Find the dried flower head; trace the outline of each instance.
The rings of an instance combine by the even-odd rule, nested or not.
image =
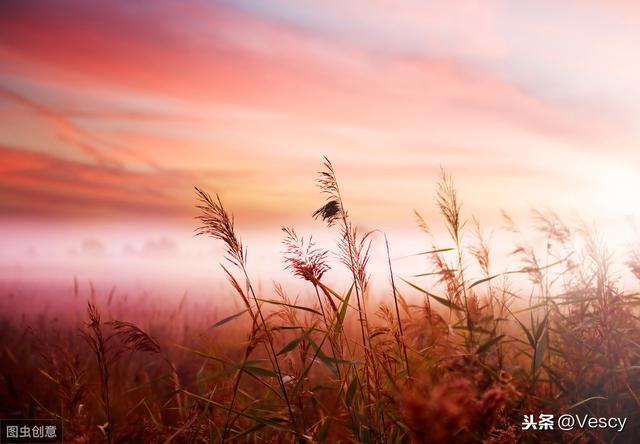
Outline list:
[[[461,231],[465,224],[461,219],[461,202],[459,199],[458,194],[451,177],[442,168],[440,180],[437,185],[436,203],[447,224],[447,229],[452,239],[458,244],[460,243]]]
[[[367,271],[367,267],[370,257],[372,231],[362,234],[358,231],[357,227],[353,227],[350,223],[346,224],[348,231],[343,231],[339,244],[339,257],[341,262],[352,271],[357,284],[361,291],[365,291],[369,278]]]
[[[318,173],[319,175],[317,182],[321,192],[327,195],[327,202],[313,214],[313,218],[320,218],[330,226],[334,225],[338,220],[346,218],[346,213],[342,207],[339,188],[335,172],[331,163],[325,156],[324,161],[325,170]]]
[[[117,320],[107,323],[115,329],[114,337],[118,337],[126,347],[133,351],[143,351],[155,353],[160,353],[160,347],[156,340],[149,335],[134,324]]]
[[[631,249],[629,253],[629,257],[625,263],[636,278],[640,280],[640,251],[637,249]]]
[[[285,234],[283,242],[286,249],[284,253],[284,260],[286,264],[286,269],[292,270],[293,274],[303,279],[316,284],[330,268],[327,263],[328,252],[315,246],[311,236],[306,242],[304,237],[299,237],[293,228],[289,228],[283,227],[282,230]]]
[[[203,224],[196,229],[196,235],[208,235],[216,239],[223,241],[226,247],[227,255],[227,259],[234,264],[241,267],[246,261],[246,252],[239,237],[235,233],[233,216],[227,213],[218,195],[216,195],[215,201],[208,193],[196,187],[195,189],[199,203],[196,207],[202,212],[196,218]]]

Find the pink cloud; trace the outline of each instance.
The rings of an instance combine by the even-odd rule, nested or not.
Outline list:
[[[219,7],[184,12],[177,21],[161,13],[148,17],[155,24],[136,33],[138,17],[115,8],[77,6],[70,11],[83,15],[80,21],[71,13],[67,16],[52,8],[39,8],[36,14],[5,18],[2,24],[9,46],[5,45],[4,57],[9,64],[29,63],[35,65],[25,75],[45,77],[47,82],[79,83],[105,90],[116,87],[130,89],[152,95],[169,95],[197,103],[227,104],[289,113],[345,123],[381,125],[448,113],[454,118],[465,112],[493,115],[495,120],[527,127],[540,132],[577,132],[593,128],[593,122],[575,122],[581,118],[556,105],[538,99],[490,74],[442,57],[413,56],[375,51],[344,40],[338,42],[322,38],[285,24],[261,20],[253,15]],[[415,28],[438,31],[440,27],[456,34],[480,11],[492,11],[471,1],[450,10],[417,11],[415,5],[383,14],[386,9],[373,7],[363,20],[375,22],[381,28],[404,22],[426,21]],[[325,6],[348,16],[362,10],[357,2],[346,6]],[[474,22],[480,28],[492,29],[490,12],[486,12]],[[185,30],[192,25],[199,34],[193,35]]]
[[[549,152],[557,146],[577,150],[616,135],[617,128],[594,114],[536,94],[469,59],[500,59],[505,49],[495,28],[496,9],[470,1],[446,8],[418,9],[417,3],[404,8],[372,6],[364,17],[361,29],[314,28],[244,10],[205,4],[178,9],[178,3],[162,2],[152,11],[133,6],[72,2],[63,8],[47,3],[31,9],[17,6],[0,15],[0,61],[8,79],[0,81],[7,114],[32,124],[19,135],[26,140],[33,125],[52,129],[57,142],[73,148],[75,156],[63,156],[38,139],[40,154],[21,150],[16,127],[0,135],[7,167],[1,190],[7,211],[50,215],[187,214],[191,211],[191,186],[196,183],[227,193],[248,214],[286,215],[312,205],[313,185],[301,189],[300,181],[314,173],[320,156],[327,153],[341,164],[346,180],[370,180],[372,171],[393,181],[394,192],[384,199],[405,203],[413,186],[438,169],[438,164],[451,161],[458,171],[474,172],[474,179],[495,180],[495,175],[536,175]],[[344,16],[354,18],[364,11],[362,1],[347,5],[335,2],[321,7],[328,23]],[[399,47],[390,48],[372,34],[389,29]],[[159,113],[141,113],[128,107],[132,103],[142,103]],[[352,188],[363,202],[370,188],[367,184]],[[441,53],[422,50],[430,44],[443,47]],[[406,42],[415,42],[421,51],[407,51]],[[82,103],[82,112],[74,112],[72,103]],[[465,154],[441,147],[459,147]],[[406,36],[397,28],[407,24]],[[27,82],[16,85],[12,76]]]

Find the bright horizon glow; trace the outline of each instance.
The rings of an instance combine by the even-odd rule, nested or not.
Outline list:
[[[609,214],[613,217],[627,217],[637,215],[640,208],[638,193],[640,189],[640,170],[628,167],[618,166],[609,167],[604,165],[594,173],[595,178],[596,192],[594,198],[597,208],[600,208],[605,214]]]

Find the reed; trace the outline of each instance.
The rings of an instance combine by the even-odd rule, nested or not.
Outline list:
[[[442,171],[436,187],[436,206],[448,235],[440,240],[418,211],[417,255],[425,269],[413,277],[403,272],[402,259],[392,257],[393,245],[382,231],[361,232],[346,211],[334,166],[325,158],[318,182],[326,201],[313,215],[339,234],[335,245],[325,249],[292,228],[282,228],[283,267],[305,283],[309,298],[299,297],[281,285],[255,287],[247,269],[247,250],[236,230],[234,220],[219,197],[196,187],[198,222],[196,234],[211,237],[226,248],[221,268],[240,307],[237,312],[221,314],[214,307],[198,305],[184,295],[175,308],[160,305],[151,297],[127,298],[115,288],[103,295],[91,286],[83,325],[75,325],[72,316],[63,324],[43,314],[30,320],[0,314],[0,416],[51,417],[63,419],[68,442],[146,442],[183,443],[252,442],[476,443],[537,442],[636,442],[640,431],[640,315],[640,296],[619,278],[623,270],[640,279],[640,254],[634,245],[617,263],[597,230],[587,225],[567,226],[554,211],[532,211],[531,220],[537,241],[528,241],[514,219],[503,211],[503,233],[514,239],[505,270],[497,270],[492,238],[472,215],[467,218],[452,178]],[[628,417],[624,431],[601,429],[532,431],[522,429],[523,416],[541,413]],[[384,260],[386,285],[371,284],[369,260]],[[335,269],[342,266],[348,271],[348,279],[330,286]],[[81,282],[75,279],[71,301],[84,299]],[[369,296],[373,293],[382,297],[376,305]]]

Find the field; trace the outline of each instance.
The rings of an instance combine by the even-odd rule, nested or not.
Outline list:
[[[313,303],[301,302],[280,286],[259,290],[247,268],[247,250],[222,199],[196,188],[200,235],[213,238],[227,249],[220,268],[240,306],[240,311],[220,316],[177,296],[175,305],[75,288],[69,302],[84,308],[80,316],[53,317],[44,312],[36,320],[0,313],[0,418],[62,418],[67,443],[363,442],[390,443],[636,442],[640,432],[640,323],[637,294],[626,289],[612,269],[623,266],[640,279],[640,254],[630,249],[624,264],[615,264],[596,231],[566,225],[552,212],[534,212],[532,218],[543,244],[516,242],[508,259],[510,270],[496,273],[492,266],[491,246],[477,220],[466,219],[453,181],[443,171],[435,198],[450,237],[436,240],[426,222],[417,214],[418,224],[432,244],[428,251],[416,251],[426,266],[423,275],[407,277],[389,254],[384,288],[371,288],[368,260],[372,244],[389,253],[383,232],[361,232],[349,217],[332,164],[326,160],[317,182],[325,200],[314,216],[338,234],[340,241],[334,250],[340,261],[291,228],[283,228],[284,262],[290,272],[304,282]],[[563,432],[555,421],[562,415],[585,418],[626,418],[626,422],[612,427],[586,426]],[[347,269],[351,278],[335,289],[325,284],[325,275],[337,266]],[[552,429],[525,427],[528,418],[538,422],[541,414],[553,416]],[[518,239],[519,229],[505,212],[504,228]],[[370,294],[382,295],[382,303],[373,303]],[[14,294],[3,294],[5,301],[16,300]]]

